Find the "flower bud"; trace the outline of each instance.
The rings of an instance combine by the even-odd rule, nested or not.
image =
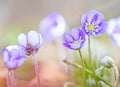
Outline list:
[[[96,87],[96,84],[94,79],[90,78],[87,80],[87,87]]]
[[[105,57],[101,59],[101,64],[106,67],[109,68],[111,68],[114,63],[113,59],[111,57],[107,56],[105,56]]]

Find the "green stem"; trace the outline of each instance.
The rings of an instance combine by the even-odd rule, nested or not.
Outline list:
[[[90,40],[90,36],[88,36],[88,49],[89,57],[90,61],[89,59],[90,63],[92,69],[93,75],[95,79],[96,85],[96,87],[100,87],[98,85],[98,83],[95,72],[94,65],[93,60],[92,62],[91,51],[91,47]]]
[[[77,68],[82,69],[82,66],[75,63],[68,62],[67,60],[64,60],[64,62],[73,66]],[[97,75],[96,74],[97,79],[102,81],[111,87],[115,87],[114,86],[101,77]],[[91,75],[93,76],[93,72],[90,70],[86,68],[85,67],[85,72],[86,72]]]
[[[81,49],[79,49],[79,53],[82,65],[82,72],[84,80],[84,87],[86,87],[86,76],[85,71],[84,60],[82,56]]]

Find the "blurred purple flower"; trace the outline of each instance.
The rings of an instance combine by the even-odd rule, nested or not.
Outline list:
[[[41,21],[39,27],[42,33],[43,37],[46,41],[50,42],[54,40],[60,36],[62,36],[64,34],[66,27],[66,22],[62,15],[61,15],[57,13],[53,13],[49,15]]]
[[[38,52],[39,49],[42,45],[42,39],[41,35],[37,32],[33,30],[31,31],[26,35],[22,33],[18,36],[18,40],[20,49],[22,49],[23,53],[27,54],[28,55],[33,55],[37,52]]]
[[[105,31],[106,27],[106,23],[105,23],[103,14],[94,10],[93,10],[91,11],[90,11],[86,14],[83,15],[81,19],[82,27],[82,28],[87,35],[90,36],[99,36],[100,35]]]
[[[86,40],[84,32],[80,29],[78,28],[73,28],[71,32],[71,34],[69,34],[65,33],[64,36],[65,43],[63,43],[64,46],[70,49],[76,50],[82,47],[84,44]]]
[[[26,57],[22,54],[20,49],[19,49],[17,45],[13,46],[9,46],[3,49],[2,54],[3,59],[6,65],[9,69],[15,69],[22,65],[26,59]]]
[[[119,46],[120,46],[120,17],[116,18],[113,18],[108,21],[108,27],[106,32],[110,37],[113,42]]]

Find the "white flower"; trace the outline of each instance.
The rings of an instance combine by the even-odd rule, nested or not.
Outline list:
[[[50,14],[41,21],[39,26],[40,30],[41,31],[43,36],[46,41],[50,41],[54,40],[60,36],[63,35],[64,31],[65,33],[66,26],[66,22],[62,15],[61,15],[57,13],[53,13],[51,14]]]
[[[101,59],[101,64],[104,66],[109,68],[113,66],[114,62],[114,61],[111,57],[107,56],[105,56],[105,57]]]
[[[25,54],[29,55],[33,55],[38,51],[42,44],[42,39],[41,34],[40,34],[37,32],[33,30],[29,31],[31,32],[27,32],[29,33],[26,35],[22,33],[18,36],[19,47],[20,47]]]

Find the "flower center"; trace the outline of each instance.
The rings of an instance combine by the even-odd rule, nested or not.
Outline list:
[[[75,43],[76,45],[80,43],[78,41],[74,41],[74,45]]]
[[[88,25],[88,30],[93,31],[94,30],[94,26],[92,25]]]

